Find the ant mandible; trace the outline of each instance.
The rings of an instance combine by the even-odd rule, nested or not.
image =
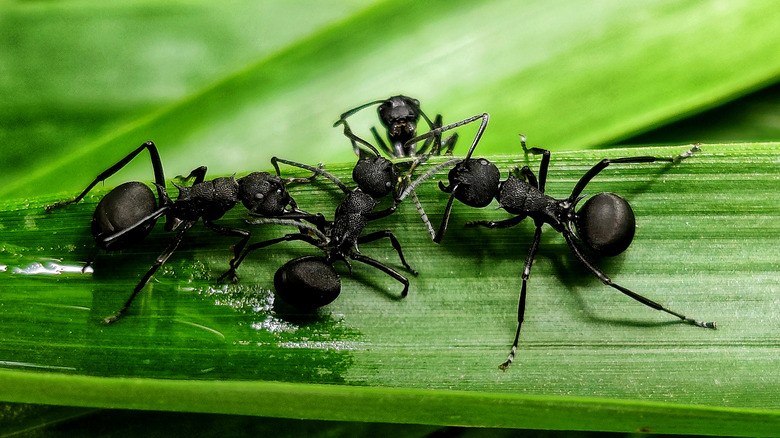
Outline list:
[[[249,231],[237,228],[227,227],[214,223],[240,201],[252,214],[303,220],[321,224],[322,216],[310,214],[298,208],[285,186],[293,182],[310,182],[317,174],[307,178],[283,178],[264,172],[255,172],[237,179],[232,176],[205,181],[206,167],[202,166],[192,171],[185,180],[194,179],[190,188],[173,184],[179,189],[179,196],[175,201],[170,198],[166,190],[162,164],[156,145],[150,141],[143,144],[118,162],[97,176],[81,194],[70,200],[57,202],[46,207],[47,212],[78,202],[98,183],[113,175],[144,150],[148,150],[151,158],[159,201],[148,186],[138,181],[125,183],[113,189],[103,197],[96,207],[91,224],[91,231],[98,247],[107,251],[114,251],[128,248],[146,237],[152,230],[160,217],[166,216],[165,231],[178,231],[174,238],[135,287],[129,298],[119,311],[103,320],[108,324],[115,322],[125,314],[136,296],[159,268],[166,262],[176,249],[187,231],[201,219],[206,227],[219,234],[241,238],[233,247],[232,267],[251,236]]]
[[[527,282],[535,255],[539,246],[543,225],[547,224],[562,235],[573,254],[585,267],[603,283],[647,306],[674,316],[687,323],[701,327],[715,329],[716,323],[697,320],[675,311],[615,283],[587,258],[580,244],[598,256],[615,256],[627,249],[634,237],[635,221],[633,211],[626,200],[612,193],[599,193],[588,199],[579,210],[575,211],[576,206],[585,196],[581,195],[587,184],[610,164],[664,162],[677,163],[701,149],[697,146],[675,157],[660,157],[646,156],[610,159],[603,159],[582,176],[568,197],[558,200],[545,194],[545,186],[551,153],[543,148],[526,148],[525,137],[521,136],[523,152],[542,155],[538,179],[528,166],[510,173],[507,180],[500,182],[500,172],[493,163],[483,158],[471,158],[476,143],[472,145],[465,159],[448,161],[435,166],[408,186],[399,199],[404,198],[424,180],[443,168],[455,164],[448,174],[449,186],[439,182],[440,190],[450,194],[441,224],[433,239],[437,243],[441,241],[448,224],[453,201],[457,199],[468,206],[480,208],[488,205],[494,198],[500,207],[515,217],[499,221],[477,221],[466,223],[470,226],[483,226],[489,228],[508,228],[518,224],[528,216],[533,220],[536,228],[521,276],[522,284],[519,298],[516,334],[508,358],[498,367],[504,370],[510,366],[515,357],[525,310]],[[431,131],[409,141],[421,141],[437,133]],[[443,131],[449,127],[436,128]]]

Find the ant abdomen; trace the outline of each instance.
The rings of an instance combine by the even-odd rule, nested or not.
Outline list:
[[[632,242],[635,232],[635,217],[631,207],[626,200],[615,194],[607,192],[597,194],[587,200],[577,212],[575,218],[575,223],[578,235],[588,248],[600,256],[615,256],[626,250]]]
[[[333,267],[324,257],[314,256],[303,256],[290,261],[278,269],[274,277],[274,284],[277,295],[284,301],[291,306],[301,310],[312,310],[327,305],[336,299],[340,293],[341,289],[340,277]]]
[[[148,221],[141,226],[137,226],[131,231],[119,238],[106,243],[104,239],[115,234],[133,227],[157,210],[157,202],[153,191],[146,185],[137,181],[122,184],[113,189],[103,197],[96,207],[91,225],[91,230],[97,245],[102,249],[109,251],[124,249],[133,245],[147,236],[154,227],[156,220]]]

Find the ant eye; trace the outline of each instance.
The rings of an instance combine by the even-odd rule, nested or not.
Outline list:
[[[260,200],[264,199],[264,195],[261,193],[256,193],[254,196],[254,197],[256,200]]]

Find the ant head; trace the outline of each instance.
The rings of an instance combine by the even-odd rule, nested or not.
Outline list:
[[[239,187],[239,198],[247,209],[252,212],[260,215],[274,217],[280,215],[285,211],[285,207],[291,202],[291,197],[286,189],[285,183],[279,176],[263,172],[254,172],[242,178],[238,179]]]
[[[140,182],[127,182],[113,189],[101,199],[95,210],[91,225],[92,234],[98,246],[107,251],[124,249],[136,243],[146,237],[154,227],[156,220],[146,222],[141,226],[137,226],[144,218],[149,216],[158,208],[154,193],[149,187]],[[117,233],[132,228],[132,231],[113,241],[106,243],[104,239]]]
[[[587,200],[575,215],[575,224],[578,235],[585,245],[596,254],[600,256],[615,256],[626,250],[633,240],[635,229],[635,218],[631,207],[627,201],[619,196],[612,193],[600,193]]]
[[[455,198],[469,206],[479,208],[487,206],[497,194],[500,177],[500,173],[497,167],[493,163],[486,159],[482,158],[473,159],[469,158],[460,162],[449,172],[448,177],[450,183],[450,187],[444,187],[440,182],[440,188],[444,191],[448,193],[455,189]]]
[[[274,277],[274,284],[277,295],[288,304],[300,310],[312,310],[327,305],[336,299],[340,293],[341,289],[340,277],[332,266],[325,258],[316,256],[303,256],[290,261],[278,269]]]
[[[398,180],[398,176],[395,167],[391,161],[381,156],[368,156],[358,160],[353,170],[352,177],[355,182],[362,191],[375,199],[379,199],[389,194],[395,186]]]
[[[404,145],[407,141],[416,136],[417,128],[417,122],[420,116],[419,101],[408,97],[399,95],[391,97],[382,103],[378,108],[378,112],[381,122],[387,129],[389,139],[394,143],[399,142]]]

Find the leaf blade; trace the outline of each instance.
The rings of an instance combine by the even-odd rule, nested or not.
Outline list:
[[[612,190],[628,197],[638,216],[638,235],[627,255],[601,265],[618,282],[673,308],[719,322],[719,331],[708,331],[674,322],[603,287],[573,260],[559,235],[546,231],[531,277],[528,308],[518,361],[507,373],[497,370],[512,338],[520,268],[532,230],[527,224],[508,230],[462,229],[464,221],[501,217],[500,212],[456,206],[445,243],[434,249],[411,205],[382,223],[400,239],[409,263],[420,271],[406,300],[395,300],[399,286],[376,271],[356,268],[353,278],[344,277],[344,293],[314,320],[286,319],[274,309],[269,281],[275,268],[296,255],[312,253],[306,246],[276,249],[250,258],[240,272],[242,284],[214,289],[212,279],[224,269],[229,243],[203,231],[193,231],[152,288],[145,291],[129,317],[116,326],[101,328],[99,320],[119,304],[166,239],[161,235],[124,257],[106,256],[95,272],[118,266],[102,276],[62,276],[57,279],[12,274],[13,269],[43,256],[64,258],[63,264],[74,265],[91,245],[86,223],[96,198],[53,215],[42,215],[41,205],[56,199],[50,196],[14,210],[5,204],[2,261],[7,288],[2,307],[2,354],[29,371],[3,371],[2,399],[43,403],[70,403],[83,396],[99,407],[107,398],[125,408],[207,410],[176,391],[209,391],[210,384],[227,399],[264,398],[268,392],[290,396],[251,407],[217,403],[225,412],[293,416],[275,411],[304,395],[318,408],[298,406],[297,417],[543,428],[564,410],[573,409],[572,423],[558,422],[556,428],[632,431],[639,427],[632,419],[659,408],[657,431],[703,434],[736,420],[741,428],[748,412],[761,423],[750,434],[768,434],[776,419],[778,382],[773,373],[779,337],[772,310],[778,276],[776,248],[779,222],[776,144],[704,145],[702,153],[676,166],[658,165],[613,166],[594,181],[587,191]],[[562,197],[599,157],[678,154],[684,147],[553,153],[548,192]],[[324,182],[296,188],[296,200],[315,211],[330,211],[339,193]],[[418,192],[432,218],[438,218],[445,198],[431,182]],[[398,263],[392,249],[368,244],[361,250],[393,266]],[[410,397],[437,409],[399,408],[398,416],[390,418],[385,401],[408,407]],[[382,411],[341,409],[355,393],[361,405],[383,404]],[[469,419],[455,417],[455,408],[465,403],[482,413]],[[56,393],[24,391],[32,385],[48,387],[53,380],[62,388]],[[502,169],[527,162],[524,157],[498,157]],[[685,425],[672,419],[701,414],[703,419]],[[172,379],[170,397],[160,397],[159,390]],[[614,402],[627,412],[623,420],[615,419]],[[345,177],[352,166],[327,166]],[[128,396],[123,385],[135,385],[140,397]],[[284,231],[254,230],[258,239]],[[508,404],[526,414],[496,408]],[[80,388],[68,392],[72,381]]]

